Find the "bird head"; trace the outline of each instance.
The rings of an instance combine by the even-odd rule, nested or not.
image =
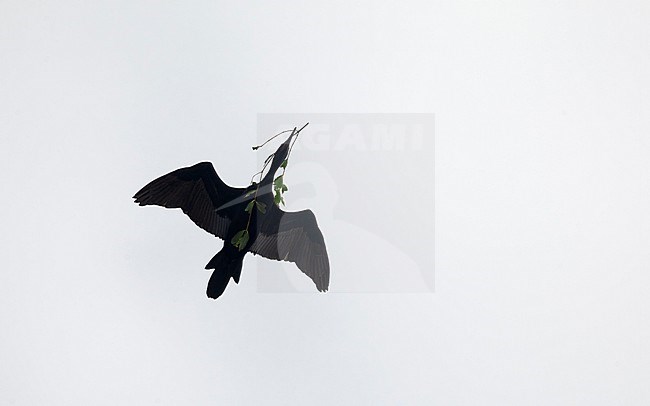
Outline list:
[[[273,155],[273,158],[269,170],[261,182],[263,184],[268,184],[272,180],[275,173],[282,165],[282,164],[288,157],[290,150],[291,144],[294,138],[310,123],[306,123],[303,127],[298,130],[294,129],[291,134],[286,140],[285,142],[280,145]],[[253,147],[254,150],[260,147]],[[276,137],[274,136],[272,139]]]
[[[280,145],[274,154],[273,163],[278,165],[279,168],[279,166],[287,157],[289,152],[290,146],[291,141],[295,134],[291,134],[285,142]]]

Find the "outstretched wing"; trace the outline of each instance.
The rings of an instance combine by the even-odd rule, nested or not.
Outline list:
[[[273,204],[259,226],[259,234],[249,250],[253,253],[270,259],[294,262],[302,272],[312,279],[319,291],[328,291],[330,276],[329,261],[323,236],[317,224],[315,216],[311,210],[306,210],[295,212],[285,212]]]
[[[218,210],[217,209],[242,195],[247,190],[243,188],[233,188],[227,185],[220,179],[211,163],[207,162],[202,162],[190,167],[181,168],[160,177],[149,183],[134,195],[135,202],[141,206],[150,205],[156,205],[168,208],[180,208],[195,223],[201,228],[224,240],[233,215],[234,206]]]

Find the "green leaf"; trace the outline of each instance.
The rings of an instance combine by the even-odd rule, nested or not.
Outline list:
[[[237,246],[239,241],[243,234],[245,230],[242,230],[235,234],[231,240],[231,242],[233,245]]]
[[[274,186],[278,187],[282,187],[280,186],[283,185],[283,175],[279,175],[274,181]]]
[[[256,193],[256,190],[252,190],[248,192],[245,195],[245,197],[248,197]]]
[[[232,238],[231,243],[241,251],[246,245],[249,239],[249,235],[248,230],[241,230]]]
[[[275,194],[274,199],[274,203],[279,206],[279,204],[281,201],[282,197],[280,193],[279,192]]]
[[[251,211],[254,203],[255,203],[255,200],[251,200],[247,206],[246,205],[245,212],[247,212],[247,213]]]
[[[288,190],[288,187],[287,186],[283,184],[281,189],[283,193],[284,192]]]
[[[266,204],[265,204],[261,202],[256,202],[258,210],[263,214],[267,213],[266,212]]]
[[[288,159],[286,159],[282,162],[281,167],[281,168],[285,168],[286,169],[288,163]]]
[[[247,243],[249,239],[249,235],[248,230],[245,230],[245,231],[241,238],[239,242],[240,242],[239,246],[239,250],[242,250],[245,246]]]

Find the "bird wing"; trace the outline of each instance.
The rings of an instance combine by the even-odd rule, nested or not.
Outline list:
[[[217,209],[242,195],[247,190],[243,188],[234,188],[227,185],[220,179],[211,163],[207,162],[202,162],[190,167],[181,168],[153,180],[134,195],[135,202],[141,206],[150,205],[156,205],[168,208],[180,208],[196,224],[203,229],[224,240],[234,214],[234,206],[218,210]]]
[[[311,210],[304,210],[296,212],[285,212],[273,204],[258,226],[259,230],[257,238],[250,248],[250,252],[270,259],[294,262],[302,272],[312,279],[319,291],[327,291],[329,286],[330,269],[328,256],[323,236],[317,224],[315,216]]]

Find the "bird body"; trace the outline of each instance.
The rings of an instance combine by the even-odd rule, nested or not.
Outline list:
[[[206,269],[214,269],[208,283],[207,292],[208,297],[215,299],[222,295],[230,279],[239,283],[244,257],[249,252],[271,259],[294,262],[304,273],[312,279],[319,291],[327,291],[329,284],[329,262],[324,240],[313,213],[309,210],[286,212],[280,209],[274,200],[272,185],[274,175],[288,155],[292,135],[275,152],[268,172],[258,184],[253,184],[245,188],[234,188],[227,185],[220,179],[210,162],[202,162],[192,166],[175,170],[152,181],[134,195],[135,202],[141,205],[156,205],[168,208],[180,208],[197,225],[212,234],[224,240],[223,248],[206,264]],[[243,245],[235,246],[234,241],[242,230],[247,230],[248,239]],[[254,199],[252,210],[246,210]]]

